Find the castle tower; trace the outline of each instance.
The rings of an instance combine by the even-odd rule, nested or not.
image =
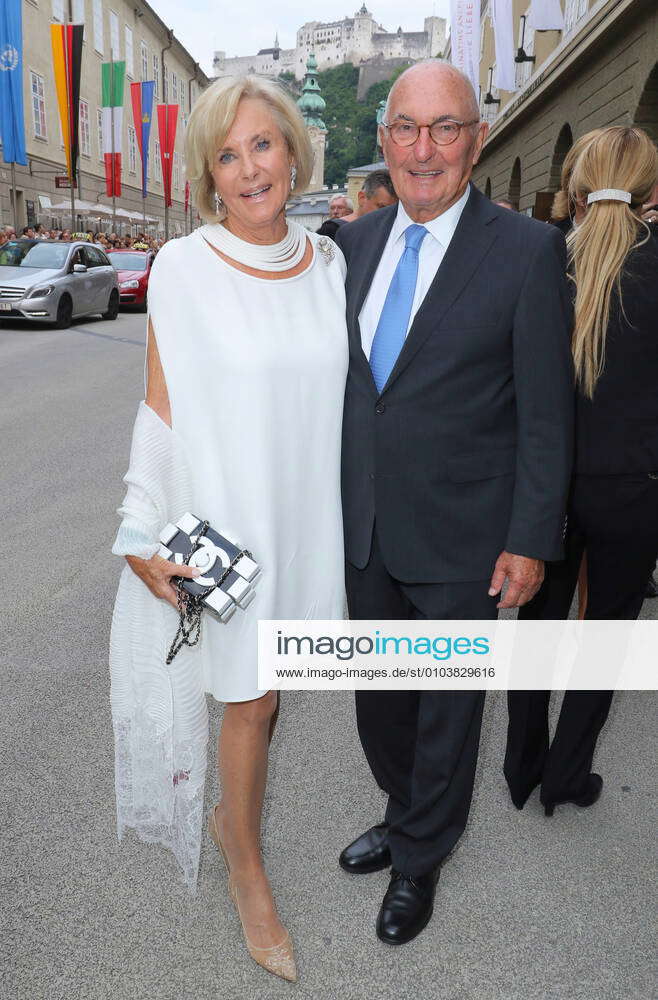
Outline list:
[[[313,172],[309,187],[311,191],[320,190],[324,184],[324,161],[327,130],[322,117],[326,104],[320,93],[320,88],[317,78],[317,64],[315,55],[311,52],[306,65],[306,72],[301,96],[297,102],[305,122],[314,154],[314,165]]]

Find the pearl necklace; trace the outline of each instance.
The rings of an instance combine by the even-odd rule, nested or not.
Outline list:
[[[257,270],[279,272],[297,267],[303,259],[306,251],[306,230],[295,221],[289,221],[286,237],[277,244],[257,244],[246,241],[233,234],[223,224],[208,224],[201,227],[201,234],[211,245],[236,262]]]

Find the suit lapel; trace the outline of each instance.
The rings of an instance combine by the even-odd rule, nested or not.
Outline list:
[[[415,317],[404,344],[383,391],[385,391],[406,367],[429,336],[438,326],[447,311],[473,277],[483,259],[496,239],[495,226],[488,225],[496,216],[488,199],[471,185],[471,192],[447,251],[422,303]]]

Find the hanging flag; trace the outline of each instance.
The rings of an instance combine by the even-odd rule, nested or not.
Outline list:
[[[186,180],[185,187],[185,200],[184,211],[186,215],[189,209],[190,197],[190,185],[188,180]]]
[[[451,0],[450,17],[451,63],[468,76],[477,94],[479,77],[480,29],[480,0]]]
[[[491,0],[491,16],[494,30],[495,50],[495,56],[494,85],[500,90],[512,92],[517,90],[514,39],[513,10],[513,0]]]
[[[121,161],[125,66],[125,61],[112,61],[102,64],[102,132],[103,148],[106,176],[106,196],[121,196]]]
[[[74,186],[76,179],[78,155],[79,104],[82,49],[84,30],[84,24],[51,24],[51,38],[56,90],[69,179]]]
[[[27,164],[25,145],[22,78],[23,72],[22,18],[21,0],[4,0],[0,6],[0,136],[2,140],[4,163],[12,163]]]
[[[142,166],[142,195],[145,199],[147,195],[147,171],[149,151],[149,141],[151,126],[154,92],[155,85],[154,81],[131,83],[131,95],[135,128]]]
[[[169,104],[165,105],[161,104],[157,106],[159,135],[165,203],[166,207],[172,205],[171,189],[172,185],[173,154],[174,150],[179,105]]]
[[[561,5],[560,0],[532,0],[529,18],[529,22],[535,31],[552,30],[562,30],[564,27],[564,16]]]

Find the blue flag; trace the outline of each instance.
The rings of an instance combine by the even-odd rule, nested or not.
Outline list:
[[[146,81],[139,83],[131,83],[131,94],[134,122],[138,146],[142,161],[142,191],[143,197],[147,197],[147,178],[149,146],[154,94],[155,81]]]
[[[23,57],[21,0],[1,0],[0,5],[0,134],[3,145],[3,157],[5,163],[27,164],[25,144],[22,78],[23,78]]]

